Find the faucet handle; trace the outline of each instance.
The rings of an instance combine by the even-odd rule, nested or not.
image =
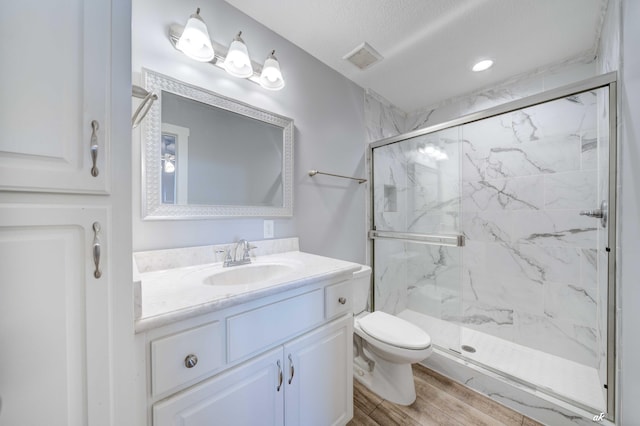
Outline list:
[[[243,260],[250,260],[250,250],[258,247],[252,245],[248,242],[245,242],[243,252]]]
[[[224,249],[215,250],[215,254],[224,253],[224,260],[225,264],[232,261],[231,256],[231,251],[228,247]]]

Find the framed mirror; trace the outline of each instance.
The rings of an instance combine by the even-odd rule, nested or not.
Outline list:
[[[148,113],[143,127],[142,174],[142,213],[145,220],[180,219],[201,219],[223,217],[291,217],[293,210],[293,120],[208,91],[149,70],[143,69],[144,88],[158,96]]]

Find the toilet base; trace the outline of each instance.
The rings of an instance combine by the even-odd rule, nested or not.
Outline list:
[[[373,371],[369,371],[368,365],[362,358],[358,357],[354,358],[354,378],[370,390],[385,400],[401,405],[410,405],[416,400],[416,395],[415,386],[411,364],[403,364],[391,363],[381,358],[367,349],[366,355],[375,362]]]

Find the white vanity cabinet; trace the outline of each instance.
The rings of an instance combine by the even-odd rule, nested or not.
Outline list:
[[[285,381],[285,425],[307,425],[324,426],[345,424],[353,417],[353,391],[352,350],[353,316],[349,314],[284,345]]]
[[[310,425],[325,426],[346,424],[353,417],[352,338],[353,318],[350,307],[351,280],[312,285],[308,288],[268,298],[268,302],[241,305],[204,319],[207,323],[165,336],[152,337],[149,342],[150,370],[150,424],[154,426],[257,425]],[[165,381],[158,382],[168,369],[158,372],[160,353],[173,351],[168,342],[179,344],[171,366],[186,375],[184,379],[176,378],[171,386]],[[217,359],[220,349],[224,349],[226,365],[211,368],[211,359]],[[207,340],[203,347],[215,348],[214,353],[204,356],[194,350],[194,346],[203,346],[202,339]],[[190,368],[187,363],[189,355],[198,357],[198,363]],[[210,363],[199,372],[190,373],[199,366],[200,359]],[[172,394],[167,389],[178,389],[193,385]],[[334,308],[333,299],[337,297],[340,308]]]
[[[108,193],[110,184],[110,101],[112,4],[110,0],[69,0],[49,1],[3,1],[0,6],[0,22],[5,40],[2,49],[3,64],[0,73],[0,129],[0,190],[84,193]],[[120,25],[115,17],[113,24]]]
[[[268,352],[237,367],[208,380],[164,401],[158,403],[153,406],[153,426],[200,426],[217,424],[222,425],[255,425],[274,426],[283,424],[283,402],[284,388],[277,389],[281,372],[282,349],[279,348]]]

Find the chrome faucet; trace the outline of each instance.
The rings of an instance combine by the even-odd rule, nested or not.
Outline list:
[[[223,267],[237,266],[251,263],[250,249],[255,247],[250,245],[248,241],[244,239],[240,239],[235,245],[233,259],[230,253],[230,249],[225,250],[225,259],[223,265]],[[238,254],[237,250],[241,245],[243,249],[242,257],[238,260]]]

